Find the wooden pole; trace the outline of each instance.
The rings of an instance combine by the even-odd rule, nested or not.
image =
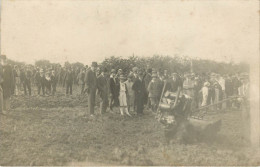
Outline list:
[[[164,81],[164,85],[163,88],[160,99],[159,103],[157,107],[157,114],[159,111],[159,107],[161,103],[161,100],[163,96],[166,84],[166,81]]]
[[[222,103],[226,101],[233,100],[240,97],[241,96],[234,96],[229,98],[228,98],[220,101],[216,103],[204,106],[194,110],[192,112],[198,111],[203,109],[211,107]]]

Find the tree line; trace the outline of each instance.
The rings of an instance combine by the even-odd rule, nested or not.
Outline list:
[[[192,71],[199,74],[203,74],[203,73],[207,74],[212,72],[222,74],[231,74],[245,72],[249,72],[249,64],[243,62],[239,63],[229,62],[219,62],[211,60],[199,59],[190,59],[189,57],[179,56],[173,56],[175,57],[170,56],[154,55],[155,56],[147,57],[131,56],[127,58],[112,56],[103,60],[99,65],[100,68],[107,68],[108,70],[115,69],[121,69],[127,73],[134,67],[138,67],[142,69],[150,68],[154,68],[160,71],[166,69],[170,72],[184,73]],[[37,60],[34,65],[40,67],[44,67],[63,66],[59,63],[52,63],[48,60]],[[71,63],[67,61],[63,65],[64,67],[81,68],[86,67],[82,62]],[[7,60],[11,65],[15,65],[22,66],[27,64],[11,60]]]

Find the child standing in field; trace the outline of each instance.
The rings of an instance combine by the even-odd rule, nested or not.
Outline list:
[[[121,74],[119,78],[120,79],[120,83],[118,84],[120,84],[119,95],[119,99],[120,109],[121,115],[124,115],[125,112],[128,116],[131,116],[128,111],[127,100],[127,95],[128,91],[127,90],[127,86],[125,82],[125,78],[123,74]]]
[[[156,73],[153,73],[152,75],[152,79],[149,84],[148,86],[148,90],[149,94],[148,96],[151,102],[151,104],[153,112],[156,112],[156,110],[158,106],[160,94],[160,88],[161,86]]]

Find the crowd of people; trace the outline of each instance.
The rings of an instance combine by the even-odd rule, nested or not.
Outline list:
[[[66,86],[66,95],[72,95],[75,85],[80,89],[80,94],[86,94],[88,99],[88,110],[92,117],[96,111],[94,111],[96,95],[100,97],[100,114],[108,112],[108,107],[111,111],[119,107],[121,115],[126,115],[132,117],[131,112],[141,116],[145,107],[151,111],[156,112],[162,94],[168,91],[177,93],[176,104],[180,94],[184,93],[192,98],[192,109],[198,109],[199,107],[214,104],[219,104],[214,106],[214,110],[230,109],[233,107],[240,108],[240,102],[226,101],[225,106],[218,102],[233,96],[238,96],[249,97],[249,78],[248,73],[227,74],[221,75],[216,73],[196,74],[192,72],[180,73],[170,72],[166,69],[146,68],[141,68],[135,67],[127,73],[121,69],[107,69],[98,66],[97,62],[92,62],[91,67],[86,66],[81,68],[64,67],[58,66],[48,68],[44,67],[31,66],[27,65],[23,67],[17,66],[12,66],[7,63],[7,59],[5,55],[1,55],[0,72],[0,109],[2,113],[6,113],[10,108],[10,98],[12,95],[17,96],[22,94],[32,96],[32,87],[37,87],[37,96],[55,96],[57,86]]]

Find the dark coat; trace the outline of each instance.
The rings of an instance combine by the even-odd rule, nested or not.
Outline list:
[[[3,81],[3,67],[1,63],[0,64],[0,85],[2,85]]]
[[[64,78],[64,82],[68,85],[73,84],[73,79],[74,81],[73,74],[73,73],[68,71],[68,73],[67,71]]]
[[[233,84],[231,79],[227,79],[225,82],[225,92],[227,96],[229,96],[233,95]]]
[[[14,77],[12,67],[9,65],[5,65],[3,68],[3,81],[2,85],[3,91],[3,95],[4,99],[6,99],[10,97],[12,92],[12,90],[14,86]]]
[[[152,78],[151,74],[147,73],[146,73],[144,77],[145,86],[146,90],[148,90],[148,86],[149,84],[152,79]]]
[[[51,75],[50,79],[51,77],[51,83],[52,85],[56,85],[58,81],[58,76],[54,74],[55,75]]]
[[[99,75],[99,77],[97,79],[97,85],[98,91],[101,97],[103,97],[103,95],[104,95],[108,96],[110,92],[109,82],[108,78],[103,77],[105,76]]]
[[[134,81],[132,88],[133,92],[134,90],[135,99],[135,103],[134,101],[137,111],[136,109],[137,113],[142,113],[143,111],[145,99],[145,93],[146,91],[145,84],[144,80],[140,80],[139,78],[136,78]]]
[[[149,96],[147,97],[159,97],[161,92],[161,85],[159,81],[157,80],[154,82],[150,81],[149,86],[148,84],[148,88]]]
[[[118,79],[117,78],[113,79],[115,78],[110,78],[109,82],[110,86],[110,92],[113,96],[114,97],[118,97],[119,95],[120,84]]]
[[[97,88],[97,78],[95,72],[91,70],[88,70],[86,73],[85,78],[85,82],[86,86],[85,84],[87,90],[90,89],[96,90]]]

